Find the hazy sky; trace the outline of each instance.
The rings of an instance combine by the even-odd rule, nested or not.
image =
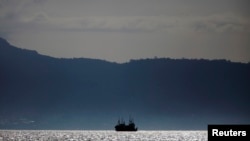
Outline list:
[[[67,58],[80,57],[104,59],[110,61],[125,62],[131,59],[161,57],[180,58],[226,59],[238,62],[250,62],[250,12],[249,8],[250,4],[250,0],[0,0],[0,36],[5,38],[14,45],[23,48],[35,50],[42,54],[58,57],[67,57]]]

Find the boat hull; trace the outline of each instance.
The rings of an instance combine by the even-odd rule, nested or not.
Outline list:
[[[137,128],[132,127],[128,126],[121,126],[117,125],[116,127],[115,125],[115,130],[118,131],[137,131]]]

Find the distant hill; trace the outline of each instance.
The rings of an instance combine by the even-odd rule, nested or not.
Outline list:
[[[55,58],[39,54],[35,51],[21,49],[11,45],[4,39],[0,38],[0,129],[108,129],[112,129],[120,115],[126,118],[131,114],[142,129],[206,129],[207,124],[212,123],[250,123],[250,113],[249,109],[250,105],[250,64],[236,63],[224,60],[205,60],[171,59],[167,58],[132,60],[128,63],[118,64],[96,59],[78,58],[71,59]]]

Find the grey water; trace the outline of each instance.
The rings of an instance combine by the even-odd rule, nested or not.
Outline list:
[[[184,131],[178,130],[156,131],[149,131],[125,132],[119,132],[108,130],[0,130],[0,141],[207,141],[207,131],[203,130],[198,130],[193,131],[187,130],[188,131],[182,130]]]

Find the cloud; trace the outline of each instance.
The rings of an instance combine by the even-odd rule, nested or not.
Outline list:
[[[49,19],[49,22],[50,26],[54,26],[56,28],[65,29],[69,29],[75,31],[147,31],[145,32],[152,31],[164,31],[173,26],[174,26],[174,22],[166,18],[162,17],[148,17],[144,16],[136,17],[130,16],[132,17],[112,17],[106,16],[108,17],[86,17],[66,18],[57,18],[59,19],[53,18]]]
[[[149,16],[125,16],[121,17],[111,16],[105,16],[97,17],[99,16],[77,17],[58,17],[48,16],[46,12],[37,12],[27,16],[10,13],[4,16],[5,20],[1,22],[1,33],[7,33],[13,31],[25,31],[53,30],[58,31],[62,30],[82,32],[85,31],[94,31],[125,32],[184,32],[188,31],[209,32],[221,33],[228,32],[250,32],[250,22],[247,18],[235,16],[230,16],[220,15],[201,17],[196,16],[190,17],[185,17]]]
[[[243,17],[234,16],[218,15],[211,15],[213,16],[201,17],[177,17],[155,16],[135,16],[113,17],[109,16],[105,17],[86,17],[64,18],[50,18],[46,19],[45,17],[37,17],[33,18],[38,20],[31,21],[33,22],[41,23],[45,26],[52,27],[49,29],[56,29],[76,31],[117,31],[122,32],[126,31],[143,32],[169,32],[167,31],[173,32],[180,31],[184,32],[189,31],[196,31],[221,33],[236,32],[245,32],[250,33],[250,22],[247,18]],[[36,22],[40,20],[40,18],[41,22]]]
[[[196,31],[207,32],[225,33],[234,32],[242,32],[249,33],[250,31],[250,21],[248,18],[244,17],[228,15],[211,15],[213,16],[203,17],[197,18],[196,20],[192,22],[192,26]]]
[[[125,16],[124,15],[116,16],[98,16],[94,15],[82,16],[77,15],[73,16],[65,16],[62,14],[58,15],[56,14],[52,15],[47,12],[43,7],[47,7],[49,6],[44,4],[48,1],[28,0],[18,1],[6,0],[0,0],[0,35],[8,34],[12,34],[16,32],[38,31],[40,30],[47,31],[59,31],[61,30],[82,32],[87,31],[96,31],[123,32],[187,32],[191,31],[200,32],[213,32],[217,33],[240,32],[245,32],[250,33],[250,21],[248,17],[244,17],[234,14],[217,13],[212,15],[202,16],[195,15],[187,16],[174,15],[170,16],[163,15],[147,16],[133,16],[129,15]],[[74,13],[74,9],[70,10]]]
[[[63,6],[48,1],[30,0],[15,1],[9,0],[0,0],[0,35],[11,34],[15,32],[47,30],[50,31],[54,30],[59,31],[89,31],[102,32],[104,31],[117,32],[184,32],[188,31],[203,32],[226,33],[231,32],[250,32],[250,21],[248,17],[243,17],[238,14],[226,13],[211,13],[206,15],[202,14],[199,16],[196,12],[188,16],[175,15],[167,16],[163,11],[163,15],[159,15],[159,11],[155,9],[157,14],[155,16],[153,12],[149,12],[152,15],[147,15],[148,11],[140,16],[136,15],[133,16],[129,15],[112,15],[100,16],[93,14],[82,15],[77,13],[85,13],[88,11],[83,11],[89,3],[85,2],[80,3],[84,8],[82,9],[75,3],[71,5],[64,3],[66,6],[58,9],[57,6]],[[77,9],[72,9],[65,14],[62,13],[64,8],[67,8],[71,6],[77,6]],[[122,6],[120,2],[113,6],[111,2],[109,7],[99,7],[102,8],[109,8],[113,9],[117,6]],[[92,7],[89,13],[94,13],[98,10],[94,6],[88,5]],[[153,7],[153,3],[148,3],[141,8]],[[130,10],[136,12],[139,8],[137,4],[138,8],[134,7]],[[49,10],[44,10],[49,7],[53,7]],[[107,10],[102,10],[104,14]],[[95,5],[100,6],[96,2]],[[107,3],[103,3],[103,4],[107,6]],[[159,2],[157,7],[160,7]],[[129,13],[129,10],[125,11]]]
[[[39,22],[35,21],[38,16],[43,14],[40,13],[44,13],[41,7],[42,5],[45,1],[41,2],[37,2],[37,0],[24,0],[20,1],[6,0],[0,0],[0,35],[4,37],[9,35],[10,34],[14,34],[17,32],[21,32],[25,30],[32,30],[36,28],[32,28],[35,24],[37,28]]]

